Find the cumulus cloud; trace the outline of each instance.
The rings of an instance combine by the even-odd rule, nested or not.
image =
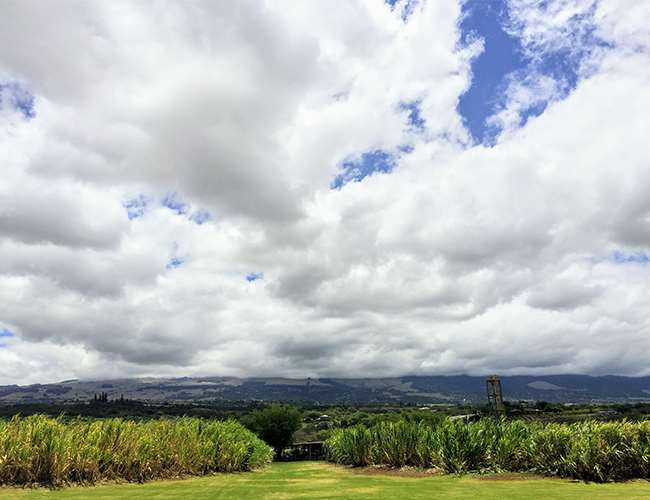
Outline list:
[[[0,327],[15,334],[0,347],[0,382],[19,383],[128,375],[205,375],[374,376],[441,373],[541,373],[560,372],[649,374],[643,353],[650,348],[648,264],[641,259],[612,259],[611,255],[646,255],[650,244],[650,162],[646,152],[650,94],[649,9],[621,1],[509,2],[510,30],[532,57],[569,50],[579,67],[569,88],[540,62],[534,71],[511,76],[504,107],[493,117],[503,131],[492,147],[473,145],[458,110],[458,99],[472,84],[471,64],[481,44],[464,45],[460,34],[461,2],[401,2],[397,9],[377,0],[351,2],[282,4],[241,1],[225,9],[211,3],[57,2],[9,1],[0,20],[0,82],[20,82],[21,96],[33,96],[34,116],[28,116],[15,104],[0,109]],[[331,186],[352,159],[367,159],[362,172]],[[390,169],[371,164],[378,151],[394,159]],[[523,121],[524,110],[543,101],[545,112]],[[417,105],[417,128],[406,107]]]

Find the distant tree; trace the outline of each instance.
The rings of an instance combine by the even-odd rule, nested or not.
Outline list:
[[[300,428],[301,420],[301,412],[297,409],[293,407],[284,405],[272,405],[264,409],[257,410],[242,418],[242,423],[266,442],[275,449],[276,458],[280,459],[282,455],[282,450],[291,443],[294,433]]]

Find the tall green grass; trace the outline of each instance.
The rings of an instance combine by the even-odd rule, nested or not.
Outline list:
[[[450,473],[487,470],[493,471],[534,472],[600,482],[638,478],[650,479],[650,422],[587,422],[572,424],[548,424],[483,420],[471,423],[447,419],[434,426],[409,421],[383,422],[368,429],[362,426],[335,431],[325,445],[329,461],[356,466],[372,464],[400,467],[405,466],[436,467]]]
[[[91,420],[76,419],[68,421],[37,415],[25,418],[15,417],[9,421],[0,421],[0,485],[42,484],[59,485],[72,483],[91,484],[101,480],[142,481],[186,475],[199,475],[215,472],[230,472],[248,470],[267,464],[272,460],[272,449],[236,421],[207,421],[194,418],[165,419],[136,422],[119,419]]]

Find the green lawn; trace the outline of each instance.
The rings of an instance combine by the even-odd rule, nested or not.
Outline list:
[[[321,462],[296,462],[292,463],[277,463],[261,471],[235,474],[227,474],[173,481],[161,481],[142,484],[107,485],[87,488],[77,487],[54,491],[43,489],[14,489],[0,488],[1,500],[74,499],[116,499],[127,498],[150,499],[184,499],[189,500],[212,499],[273,499],[280,500],[303,499],[428,499],[561,499],[629,499],[650,498],[650,482],[641,481],[613,484],[589,484],[557,479],[487,480],[474,476],[457,477],[453,476],[409,477],[375,474],[360,474],[345,468]]]

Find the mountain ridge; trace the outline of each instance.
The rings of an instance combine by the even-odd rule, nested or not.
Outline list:
[[[96,380],[92,381],[70,380],[50,384],[14,385],[0,386],[0,404],[15,404],[41,402],[76,402],[93,399],[95,394],[106,393],[109,399],[123,398],[132,400],[158,402],[278,401],[323,404],[385,403],[440,403],[483,402],[485,398],[485,377],[465,375],[412,376],[373,378],[343,378],[331,377],[309,378],[261,377],[192,377],[158,378],[151,377]],[[650,401],[650,377],[630,377],[611,375],[598,376],[569,374],[540,376],[530,375],[501,376],[505,400],[542,400],[554,402],[627,401],[633,402]]]

